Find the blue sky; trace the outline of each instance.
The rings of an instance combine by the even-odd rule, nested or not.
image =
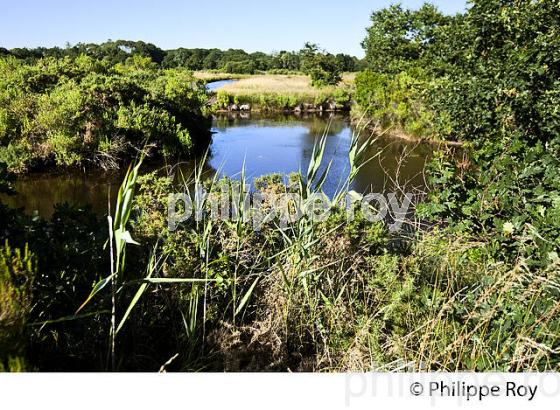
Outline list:
[[[256,0],[157,0],[94,0],[90,1],[68,0],[20,0],[3,2],[0,14],[0,47],[64,46],[67,42],[74,44],[78,42],[102,42],[108,39],[125,39],[151,42],[165,49],[181,47],[194,48],[241,48],[251,52],[259,51],[298,50],[307,41],[315,42],[332,52],[343,52],[359,56],[364,55],[360,46],[372,11],[387,6],[395,1],[383,0],[276,0],[272,1]],[[467,0],[433,0],[444,13],[452,14],[465,10]],[[411,7],[419,7],[424,0],[402,0],[401,4]]]

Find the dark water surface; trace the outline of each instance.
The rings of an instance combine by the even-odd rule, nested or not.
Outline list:
[[[332,159],[332,165],[323,190],[331,196],[342,184],[349,172],[348,152],[353,132],[347,117],[326,114],[303,116],[287,115],[264,117],[243,113],[217,117],[214,122],[214,133],[208,164],[209,171],[235,178],[239,176],[244,162],[247,176],[252,178],[271,173],[286,174],[300,170],[306,172],[315,142],[327,130],[327,140],[324,167]],[[16,196],[0,196],[2,202],[12,207],[24,207],[29,214],[37,210],[39,215],[47,217],[51,215],[55,204],[65,202],[75,205],[90,204],[97,213],[106,213],[109,192],[113,203],[123,172],[106,172],[90,171],[59,174],[47,173],[26,175],[15,182]],[[425,185],[422,172],[431,150],[429,146],[392,139],[378,139],[367,154],[374,159],[367,163],[356,179],[352,188],[360,192],[385,192],[393,190],[393,180],[398,179],[400,184],[408,183],[410,188],[422,189]],[[191,174],[196,161],[187,161],[178,166],[186,174]],[[161,161],[144,166],[145,170],[162,169],[167,165]]]

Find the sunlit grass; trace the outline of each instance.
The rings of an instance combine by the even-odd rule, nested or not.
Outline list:
[[[309,77],[304,75],[284,75],[262,74],[239,79],[233,83],[227,84],[217,90],[217,98],[214,108],[219,109],[227,109],[232,104],[249,104],[253,110],[295,110],[297,106],[307,105],[307,109],[316,109],[326,103],[336,102],[336,109],[348,108],[353,92],[353,83],[351,75],[345,75],[343,80],[337,86],[312,87]]]
[[[333,94],[336,90],[350,87],[352,80],[351,75],[345,76],[344,81],[337,86],[331,86],[319,88],[312,87],[308,76],[300,75],[259,75],[241,79],[233,83],[225,85],[221,90],[231,95],[243,96],[266,94],[286,94],[306,96],[314,98],[329,94]]]
[[[226,80],[235,79],[239,79],[249,77],[248,75],[244,74],[232,74],[220,72],[210,71],[193,71],[193,76],[197,79],[207,82],[214,81]]]

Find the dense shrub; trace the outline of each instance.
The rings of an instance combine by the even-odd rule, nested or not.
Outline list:
[[[370,70],[358,75],[356,82],[356,98],[362,108],[385,126],[397,124],[412,134],[414,129],[422,136],[467,142],[461,154],[443,153],[436,155],[428,171],[431,183],[428,201],[419,207],[419,216],[446,222],[459,231],[500,237],[508,244],[493,247],[496,259],[521,260],[530,266],[546,269],[559,251],[558,197],[560,190],[557,177],[560,164],[559,140],[560,120],[557,110],[559,102],[559,46],[557,32],[560,27],[558,3],[551,1],[527,1],[511,2],[474,0],[465,15],[443,18],[430,5],[413,12],[396,6],[375,13],[364,45]]]
[[[557,30],[560,26],[558,4],[547,1],[540,2],[524,1],[505,4],[499,1],[474,1],[470,10],[447,37],[455,52],[442,60],[456,59],[458,65],[452,69],[431,98],[434,107],[441,116],[447,118],[449,136],[469,142],[468,160],[456,163],[441,155],[433,165],[433,186],[430,201],[422,211],[434,217],[454,221],[460,229],[508,238],[508,245],[496,250],[497,258],[520,259],[531,266],[547,268],[559,250],[560,221],[557,217],[560,188],[558,181],[558,170],[560,166],[559,136],[560,118],[557,114],[559,65]],[[454,37],[456,31],[463,33],[461,39]]]
[[[136,56],[114,66],[85,56],[81,56],[73,60],[69,58],[59,60],[52,58],[38,60],[36,64],[25,64],[12,58],[0,59],[0,162],[6,163],[11,171],[21,172],[34,167],[54,163],[61,166],[71,166],[91,164],[106,167],[113,167],[146,144],[165,154],[190,155],[196,147],[204,147],[209,137],[209,121],[203,117],[203,105],[206,99],[204,87],[195,80],[189,72],[181,69],[159,70],[150,59]]]
[[[356,86],[355,99],[365,113],[379,122],[379,126],[383,128],[396,127],[412,135],[424,137],[433,137],[434,112],[427,108],[425,100],[426,89],[429,85],[425,75],[420,69],[409,72],[402,72],[396,75],[391,75],[367,70],[357,74],[355,81]]]

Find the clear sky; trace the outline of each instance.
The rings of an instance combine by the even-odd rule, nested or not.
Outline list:
[[[181,47],[192,48],[241,48],[250,52],[257,51],[299,50],[306,41],[315,42],[332,52],[342,52],[359,56],[363,55],[360,43],[364,37],[371,12],[395,2],[388,0],[203,0],[87,0],[1,0],[0,15],[0,47],[11,48],[18,47],[63,46],[67,43],[88,42],[98,43],[111,39],[141,40],[153,43],[164,49]],[[467,0],[432,0],[444,13],[452,14],[465,10]],[[418,8],[424,0],[401,0],[402,5]]]

